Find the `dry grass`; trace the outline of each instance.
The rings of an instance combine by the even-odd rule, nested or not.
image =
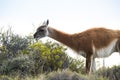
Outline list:
[[[86,75],[83,75],[79,73],[73,72],[71,70],[67,69],[65,70],[60,71],[62,70],[60,70],[51,72],[47,74],[41,74],[37,76],[32,77],[34,76],[27,76],[23,78],[24,77],[19,76],[19,75],[14,77],[2,76],[1,75],[0,80],[108,80],[108,79],[98,76],[97,77],[94,75],[93,74],[90,78]]]
[[[94,74],[90,76],[83,74],[74,72],[68,69],[55,71],[51,72],[46,74],[47,73],[42,74],[38,74],[38,76],[27,76],[21,77],[18,73],[18,76],[16,76],[12,75],[15,77],[9,76],[11,77],[7,76],[0,76],[0,80],[120,80],[120,66],[115,66],[111,68],[101,69],[99,70]]]
[[[66,70],[54,72],[49,73],[47,77],[47,80],[86,80],[88,79],[84,76],[80,75],[75,72],[69,71],[71,70],[66,69]]]
[[[58,70],[57,72],[52,72],[47,75],[47,80],[109,80],[105,78],[104,78],[100,76],[93,75],[92,74],[89,78],[88,75],[83,75],[79,73],[73,72],[68,69],[62,71]]]

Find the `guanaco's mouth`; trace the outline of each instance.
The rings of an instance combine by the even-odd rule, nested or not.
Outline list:
[[[34,39],[38,40],[43,37],[45,36],[39,35],[36,33],[32,36],[34,36]]]
[[[34,36],[34,39],[39,39],[40,38],[39,34],[38,36],[36,32],[33,36]]]
[[[34,35],[34,38],[37,42],[39,40],[39,36]]]

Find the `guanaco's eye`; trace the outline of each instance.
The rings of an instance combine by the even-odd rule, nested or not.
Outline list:
[[[45,31],[41,29],[41,30],[38,31],[43,32]]]

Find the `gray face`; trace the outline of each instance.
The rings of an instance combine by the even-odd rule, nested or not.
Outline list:
[[[38,27],[38,28],[34,35],[34,39],[35,37],[36,39],[44,37],[48,35],[48,29],[47,31],[49,21],[47,19],[47,23],[46,21],[42,26]]]

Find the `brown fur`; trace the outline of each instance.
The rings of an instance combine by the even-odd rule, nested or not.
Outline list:
[[[92,45],[93,43],[95,47],[99,49],[105,47],[109,45],[111,41],[115,40],[113,39],[118,39],[120,36],[118,33],[118,32],[120,33],[119,31],[109,29],[101,28],[96,28],[90,29],[86,31],[80,33],[74,34],[68,34],[57,30],[50,27],[47,28],[50,28],[47,30],[51,31],[49,29],[52,29],[54,33],[51,35],[49,35],[49,36],[62,43],[73,49],[78,52],[81,50],[88,52],[89,49],[92,49]]]
[[[100,49],[108,46],[114,39],[118,39],[118,47],[120,51],[120,31],[108,29],[102,28],[96,28],[90,29],[80,33],[72,34],[68,34],[57,30],[50,27],[48,27],[48,31],[50,32],[49,38],[50,37],[66,45],[76,51],[76,52],[83,51],[86,53],[86,72],[89,73],[91,64],[91,57],[93,53],[93,47],[92,49],[93,44],[97,49]]]

